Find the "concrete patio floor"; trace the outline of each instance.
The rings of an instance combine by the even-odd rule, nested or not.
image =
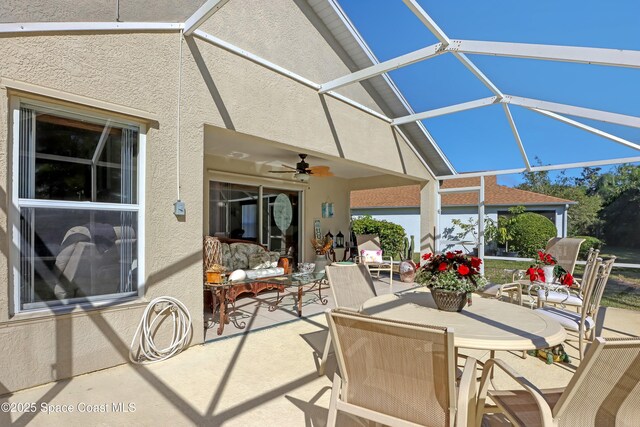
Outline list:
[[[125,365],[26,390],[0,398],[0,402],[35,403],[39,411],[32,413],[0,413],[0,425],[63,426],[103,425],[108,426],[187,425],[230,426],[325,426],[332,377],[335,369],[335,361],[331,356],[325,377],[318,377],[316,372],[317,360],[314,356],[314,348],[321,350],[326,336],[326,322],[323,314],[319,314],[277,326],[231,337],[191,348],[168,361],[146,366]],[[532,357],[522,359],[519,354],[504,352],[496,354],[540,387],[557,387],[566,385],[577,366],[576,350],[566,345],[573,363],[548,365],[540,359]],[[600,315],[602,336],[608,337],[640,335],[640,313],[612,308],[603,308]],[[51,405],[70,405],[74,412],[47,414],[41,411],[43,403],[54,409],[62,409]],[[339,425],[363,425],[353,420],[341,417]],[[487,352],[463,352],[485,360]],[[120,402],[130,412],[118,412],[112,407]],[[500,384],[508,380],[497,374],[496,381]]]

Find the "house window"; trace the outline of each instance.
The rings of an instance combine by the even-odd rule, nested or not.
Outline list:
[[[116,120],[86,116],[61,109],[23,103],[15,114],[17,121],[14,159],[17,163],[14,204],[18,213],[14,219],[14,240],[18,259],[14,266],[18,309],[22,310],[75,303],[99,299],[119,298],[138,294],[139,224],[139,155],[141,143],[141,126],[122,123]]]

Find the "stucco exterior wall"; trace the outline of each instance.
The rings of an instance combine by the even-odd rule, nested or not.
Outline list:
[[[26,2],[19,0],[3,0],[0,10],[0,22],[6,23],[19,22],[86,22],[95,21],[114,22],[119,16],[120,22],[182,22],[196,10],[206,0],[181,0],[177,2],[173,0],[155,0],[151,8],[147,2],[135,0],[120,0],[118,9],[116,0],[84,0],[79,2],[72,0],[31,0]]]
[[[402,141],[397,143],[389,124],[332,98],[318,96],[314,90],[206,43],[192,39],[184,44],[180,146],[179,156],[176,141],[179,33],[83,33],[69,34],[38,34],[3,37],[0,46],[0,79],[7,78],[156,114],[159,121],[148,130],[146,173],[146,293],[143,299],[124,305],[89,311],[77,307],[72,314],[28,313],[10,317],[9,302],[12,283],[8,261],[10,234],[7,212],[9,208],[12,165],[7,163],[12,143],[8,120],[9,90],[0,87],[0,137],[0,284],[0,337],[6,345],[0,356],[0,394],[123,363],[127,360],[129,342],[147,302],[158,295],[171,295],[182,301],[193,314],[193,345],[203,341],[201,274],[201,247],[203,224],[204,124],[223,127],[297,147],[344,158],[356,158],[392,175],[428,180],[428,174]],[[231,1],[210,28],[223,38],[233,34],[247,37],[243,47],[314,79],[344,74],[345,68],[292,0],[273,0],[266,4],[254,0],[249,4]],[[336,178],[309,191],[308,216],[315,216],[320,203],[329,195],[336,206],[337,217],[325,223],[334,233],[348,224],[348,193],[335,190],[348,185]],[[180,168],[180,198],[186,203],[187,217],[179,220],[173,214],[172,204],[177,198],[177,164]],[[245,11],[252,6],[252,11],[268,9],[259,20]],[[0,17],[15,3],[1,3]]]

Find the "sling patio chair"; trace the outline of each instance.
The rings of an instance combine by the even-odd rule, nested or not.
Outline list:
[[[326,311],[329,326],[336,351],[340,375],[335,374],[329,408],[327,426],[331,427],[336,425],[338,411],[355,415],[381,424],[393,426],[466,426],[473,421],[475,410],[475,380],[476,361],[472,358],[467,359],[457,391],[455,386],[456,372],[453,329],[387,320],[338,309]]]
[[[488,425],[499,411],[515,425],[531,427],[542,426],[636,426],[640,418],[640,337],[606,339],[597,337],[566,388],[541,390],[515,371],[500,359],[489,359],[484,366],[478,395],[476,425],[479,426],[484,420]],[[496,366],[519,384],[523,388],[510,390],[488,390],[491,374]],[[484,405],[488,396],[497,406]]]
[[[599,250],[590,248],[587,257],[584,273],[579,283],[577,291],[569,287],[559,290],[549,290],[541,289],[537,290],[538,308],[548,304],[560,305],[563,308],[567,306],[575,307],[579,310],[583,303],[583,297],[584,293],[588,292],[588,287],[591,283],[594,276],[596,263],[598,260]],[[575,283],[578,283],[577,278]]]
[[[580,247],[584,239],[576,238],[552,238],[547,243],[545,251],[553,256],[557,259],[559,265],[563,267],[568,272],[573,275]]]
[[[582,358],[584,351],[584,341],[591,341],[595,335],[596,325],[601,299],[612,268],[616,258],[614,257],[606,261],[597,261],[594,267],[594,274],[592,278],[592,282],[587,286],[587,291],[584,295],[584,300],[580,312],[578,313],[564,309],[547,306],[534,310],[542,315],[546,316],[559,322],[568,331],[576,332],[578,336],[579,347],[578,347],[580,358]]]
[[[327,266],[325,271],[335,303],[336,307],[354,311],[356,312],[360,311],[362,304],[369,299],[377,296],[371,275],[368,269],[365,265],[357,264],[351,265],[335,265]],[[325,370],[326,364],[331,347],[331,335],[328,333],[318,372],[319,376],[323,375]]]
[[[380,278],[380,271],[389,271],[389,284],[392,285],[393,279],[393,256],[383,256],[380,240],[377,235],[367,234],[362,235],[356,235],[358,255],[356,258],[356,262],[366,265],[370,272],[374,272],[377,273],[376,278]]]

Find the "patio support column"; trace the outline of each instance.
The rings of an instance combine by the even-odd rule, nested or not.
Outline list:
[[[439,196],[438,193],[438,181],[432,180],[422,184],[420,192],[420,255],[430,252],[432,253],[436,251],[437,228],[438,204],[437,200]]]
[[[485,226],[484,222],[485,212],[485,177],[481,175],[480,180],[479,198],[478,211],[478,236],[479,240],[478,249],[478,257],[484,261],[484,257],[485,247]],[[480,267],[481,274],[484,274],[484,262]]]

